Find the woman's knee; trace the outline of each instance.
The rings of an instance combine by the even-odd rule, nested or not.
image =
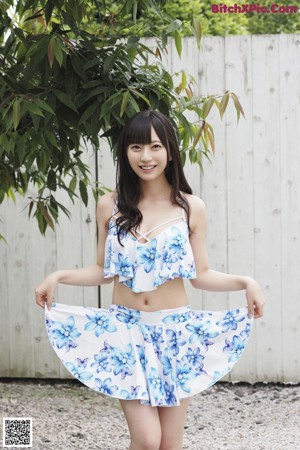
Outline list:
[[[157,408],[153,408],[145,405],[141,405],[139,401],[134,400],[130,401],[122,400],[120,402],[126,418],[129,429],[131,441],[130,450],[159,450],[161,439],[161,426]]]
[[[183,444],[182,439],[167,438],[167,439],[162,438],[159,450],[182,450]]]
[[[130,450],[158,450],[160,449],[161,439],[161,434],[157,432],[156,433],[152,431],[153,432],[146,435],[142,435],[137,437],[132,437],[131,442]]]

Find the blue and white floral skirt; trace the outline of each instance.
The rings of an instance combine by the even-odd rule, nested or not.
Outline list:
[[[142,404],[154,406],[172,406],[179,405],[181,399],[192,396],[211,386],[231,370],[243,352],[251,330],[252,322],[248,315],[247,308],[218,311],[192,311],[190,306],[152,312],[145,312],[113,304],[109,309],[102,309],[79,306],[71,306],[55,303],[50,311],[46,308],[46,327],[51,344],[65,366],[80,382],[97,391],[118,399],[139,399]]]

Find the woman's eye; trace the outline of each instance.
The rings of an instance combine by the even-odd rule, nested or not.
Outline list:
[[[140,146],[136,145],[132,145],[131,148],[133,151],[137,151],[140,150]]]
[[[156,144],[152,146],[152,149],[157,150],[161,149],[163,147],[159,144]]]

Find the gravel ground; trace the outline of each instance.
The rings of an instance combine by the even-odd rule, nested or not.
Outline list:
[[[242,383],[233,384],[219,383],[191,399],[185,428],[184,449],[195,450],[300,450],[300,385],[258,384],[251,385]],[[1,380],[0,385],[0,408],[2,417],[33,417],[33,450],[66,450],[77,449],[126,450],[129,445],[128,431],[118,402],[91,390],[75,381],[66,382],[26,381],[13,381]]]

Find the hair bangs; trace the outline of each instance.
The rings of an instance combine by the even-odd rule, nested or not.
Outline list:
[[[135,144],[146,145],[151,143],[151,134],[152,122],[150,117],[145,115],[138,115],[131,121],[128,127],[126,136],[124,144],[126,148],[131,144]]]

